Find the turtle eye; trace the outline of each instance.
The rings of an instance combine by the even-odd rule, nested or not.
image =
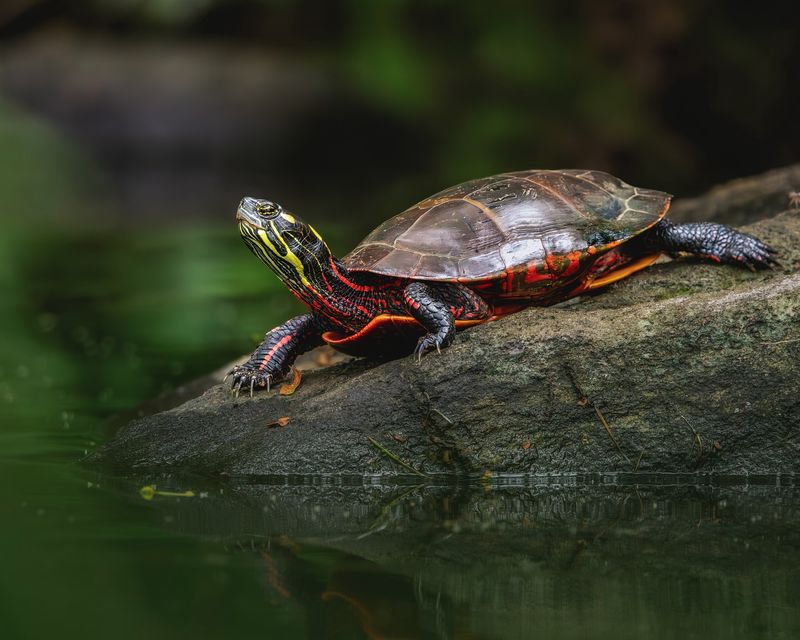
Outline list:
[[[272,217],[276,215],[280,212],[280,207],[274,203],[267,201],[263,201],[256,204],[255,210],[257,214],[263,217]]]

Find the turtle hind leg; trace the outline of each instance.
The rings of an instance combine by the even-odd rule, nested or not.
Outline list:
[[[683,253],[693,254],[716,261],[745,267],[751,270],[771,268],[777,265],[775,251],[756,237],[721,224],[708,222],[678,224],[666,219],[654,226],[647,238],[647,243],[674,256]]]

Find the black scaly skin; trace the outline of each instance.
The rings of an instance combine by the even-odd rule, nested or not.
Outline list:
[[[425,353],[434,349],[438,351],[452,343],[456,333],[455,319],[477,319],[490,317],[491,311],[486,302],[471,290],[459,284],[450,284],[438,285],[417,281],[407,285],[404,290],[404,296],[408,312],[429,331],[419,341],[414,352],[418,360]]]
[[[630,249],[642,249],[646,251],[654,249],[665,251],[674,257],[682,253],[688,253],[716,261],[745,267],[751,270],[769,268],[777,265],[774,251],[763,242],[751,235],[722,224],[707,222],[678,224],[664,218],[648,232],[634,239],[631,243]]]
[[[321,337],[323,329],[319,320],[310,313],[295,317],[268,332],[260,345],[253,353],[248,361],[233,368],[228,375],[232,377],[232,389],[237,395],[242,388],[249,387],[251,396],[254,388],[265,388],[269,390],[273,383],[285,377],[289,372],[297,356],[324,343]]]
[[[388,287],[384,293],[387,301],[384,307],[394,314],[409,314],[422,324],[429,332],[420,339],[414,353],[419,359],[426,352],[448,346],[452,343],[456,331],[455,319],[480,319],[490,317],[491,311],[487,303],[470,289],[460,284],[412,282],[406,286]],[[297,356],[324,343],[321,337],[323,331],[342,328],[317,315],[310,313],[295,317],[268,332],[260,345],[246,362],[231,369],[228,375],[232,377],[232,389],[238,396],[239,390],[249,388],[251,395],[255,388],[265,388],[269,390],[273,384],[287,376]]]

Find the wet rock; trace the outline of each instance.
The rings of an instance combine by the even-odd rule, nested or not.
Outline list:
[[[294,396],[260,393],[254,398],[233,398],[222,384],[176,408],[130,423],[90,459],[119,467],[155,469],[176,468],[208,474],[253,475],[290,474],[449,473],[474,474],[627,471],[756,473],[798,470],[797,453],[800,442],[800,321],[800,214],[788,210],[744,228],[778,249],[782,267],[759,273],[692,260],[664,261],[593,296],[556,307],[531,309],[463,333],[441,356],[429,355],[418,364],[410,358],[379,364],[359,360],[308,373]],[[281,416],[290,418],[285,427],[269,427]],[[765,191],[773,188],[769,173],[764,178]]]

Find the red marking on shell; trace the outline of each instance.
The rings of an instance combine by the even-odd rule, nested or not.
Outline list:
[[[545,263],[549,272],[557,275],[562,269],[562,262],[560,256],[556,256],[552,254],[547,254],[545,258]]]
[[[509,292],[513,291],[514,283],[514,269],[506,269],[506,280],[503,287],[504,291]]]
[[[525,271],[524,284],[530,284],[544,280],[550,280],[552,279],[550,274],[546,272],[540,272],[539,267],[541,263],[535,261],[528,264]]]
[[[566,255],[567,260],[568,258],[569,263],[561,274],[563,276],[568,276],[572,275],[578,271],[581,267],[581,260],[583,256],[582,252],[578,251],[574,251]]]

